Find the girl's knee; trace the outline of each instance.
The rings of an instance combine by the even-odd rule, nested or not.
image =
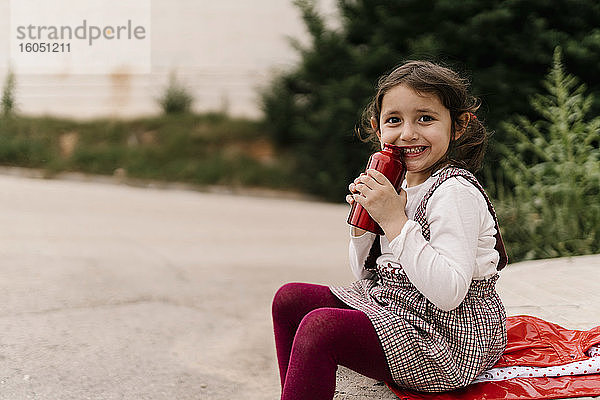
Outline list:
[[[301,298],[300,288],[302,284],[293,282],[291,283],[287,283],[280,287],[274,296],[272,304],[272,315],[274,316],[279,315],[283,313],[291,307],[293,307],[298,301],[302,301]]]
[[[335,322],[336,318],[335,309],[329,308],[320,308],[311,311],[303,318],[298,328],[295,340],[298,344],[306,349],[311,348],[317,351],[328,351],[334,343],[339,335],[338,328]]]

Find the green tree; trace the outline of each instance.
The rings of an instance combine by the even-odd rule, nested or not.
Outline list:
[[[513,123],[503,125],[502,132],[512,143],[504,148],[502,166],[514,187],[514,194],[509,194],[499,204],[499,214],[505,233],[506,245],[514,260],[544,258],[596,253],[600,252],[600,150],[597,145],[600,140],[600,117],[587,119],[593,100],[591,95],[585,95],[585,85],[580,85],[575,77],[565,73],[561,61],[560,49],[556,49],[553,65],[544,82],[547,94],[532,96],[531,105],[543,119],[533,122],[522,116]]]
[[[551,65],[553,49],[561,44],[569,69],[584,81],[592,92],[600,91],[600,76],[596,73],[600,60],[600,3],[590,0],[476,0],[338,0],[339,28],[331,29],[316,11],[313,0],[296,1],[312,40],[305,48],[296,44],[301,57],[297,66],[277,78],[263,96],[265,115],[277,143],[288,149],[297,160],[298,175],[304,177],[305,189],[333,200],[343,199],[348,181],[363,168],[367,154],[371,149],[352,136],[361,110],[371,95],[377,77],[407,59],[422,58],[441,62],[472,76],[473,92],[484,100],[479,114],[494,131],[511,115],[518,113],[530,117],[535,116],[526,99],[542,90],[539,77]],[[494,166],[500,160],[493,143],[505,141],[501,135],[494,135],[483,177],[493,183],[500,173]],[[591,106],[595,113],[600,111],[600,102]]]

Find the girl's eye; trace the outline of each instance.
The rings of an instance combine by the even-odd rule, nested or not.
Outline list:
[[[400,119],[397,117],[391,117],[386,120],[386,123],[395,124],[400,122]]]
[[[421,122],[430,122],[434,120],[434,118],[428,115],[424,115],[419,118],[420,123]]]

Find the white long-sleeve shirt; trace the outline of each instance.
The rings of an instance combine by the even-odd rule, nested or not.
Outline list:
[[[409,219],[398,236],[389,242],[386,236],[380,237],[382,255],[377,259],[377,263],[394,267],[400,266],[411,282],[424,296],[440,309],[448,311],[457,307],[463,300],[473,279],[484,279],[495,274],[500,254],[494,249],[496,242],[495,236],[496,232],[494,221],[483,195],[475,186],[462,177],[452,177],[441,184],[433,193],[426,208],[426,218],[430,226],[430,242],[426,241],[421,232],[421,226],[413,220],[417,208],[426,192],[438,177],[434,175],[418,186],[408,188],[405,181],[402,187],[407,193],[406,213]],[[351,269],[357,279],[370,278],[372,274],[364,269],[364,262],[377,235],[367,232],[359,237],[351,236],[349,251]]]

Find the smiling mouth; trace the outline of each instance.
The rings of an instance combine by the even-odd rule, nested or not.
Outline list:
[[[416,146],[414,147],[407,147],[403,148],[403,154],[410,157],[411,156],[419,155],[420,153],[424,152],[427,148],[427,146]]]

